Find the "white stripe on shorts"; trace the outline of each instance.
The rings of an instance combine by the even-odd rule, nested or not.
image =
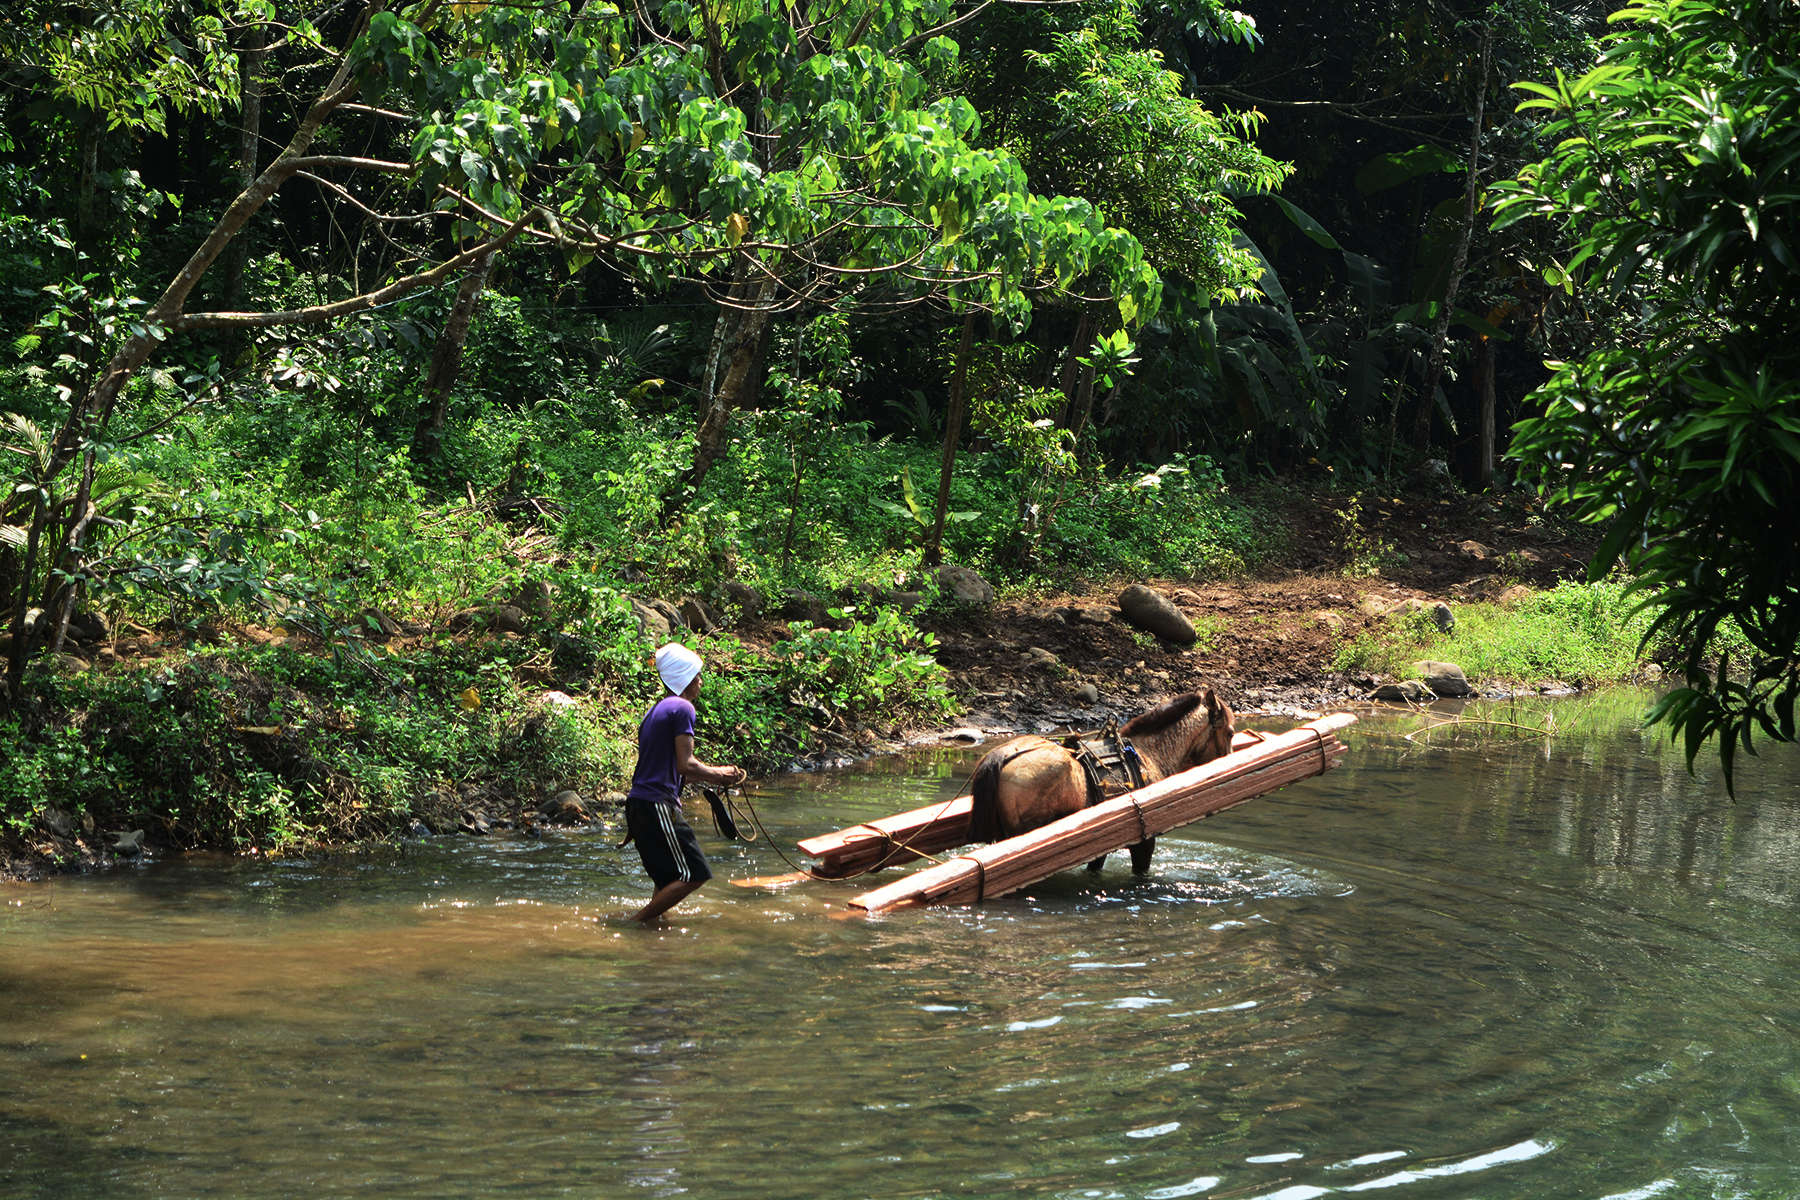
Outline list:
[[[678,867],[679,879],[691,882],[691,870],[673,824],[669,806],[657,802],[656,807],[659,819]]]

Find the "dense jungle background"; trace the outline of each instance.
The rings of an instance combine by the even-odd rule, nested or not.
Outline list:
[[[8,490],[0,500],[0,809],[19,838],[138,823],[175,845],[279,846],[469,819],[469,796],[618,779],[658,637],[686,637],[714,662],[713,746],[764,767],[950,715],[975,692],[945,672],[936,636],[976,624],[994,597],[1081,596],[1140,579],[1198,583],[1290,569],[1397,579],[1411,556],[1379,520],[1444,497],[1541,531],[1585,520],[1591,574],[1612,630],[1650,635],[1687,677],[1658,713],[1697,746],[1792,738],[1800,621],[1792,508],[1800,459],[1793,322],[1796,5],[1745,0],[1609,5],[1417,0],[1221,5],[1215,0],[697,0],[363,3],[248,0],[25,0],[0,21],[0,392]],[[1546,587],[1579,572],[1530,554],[1500,573]]]

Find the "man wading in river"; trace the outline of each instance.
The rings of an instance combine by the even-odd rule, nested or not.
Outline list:
[[[713,876],[681,809],[680,790],[686,780],[729,786],[741,783],[747,775],[742,768],[705,765],[694,758],[695,700],[699,694],[702,660],[691,649],[672,642],[655,652],[656,670],[671,693],[651,708],[640,725],[637,763],[625,807],[630,841],[635,841],[644,867],[657,888],[651,899],[632,919],[647,923],[667,911]]]

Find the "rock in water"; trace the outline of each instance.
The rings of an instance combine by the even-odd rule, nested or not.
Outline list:
[[[1385,683],[1376,688],[1371,695],[1372,699],[1395,702],[1418,703],[1425,703],[1435,699],[1434,692],[1418,680],[1407,680],[1399,683]]]
[[[936,578],[941,591],[950,598],[962,603],[983,604],[990,603],[994,597],[994,589],[974,571],[965,567],[953,565],[945,565],[938,568]]]
[[[110,834],[114,839],[110,849],[120,857],[133,858],[138,856],[144,851],[144,831],[141,829],[132,831],[114,831]]]
[[[1168,598],[1142,584],[1134,584],[1124,590],[1119,597],[1120,611],[1127,622],[1166,641],[1187,644],[1196,641],[1196,631],[1191,623]]]
[[[590,816],[578,793],[573,790],[565,790],[557,793],[540,807],[539,812],[546,820],[559,825],[573,825],[586,823]]]
[[[1437,696],[1446,697],[1459,697],[1471,695],[1473,691],[1461,667],[1455,664],[1428,660],[1423,660],[1413,664],[1414,668],[1419,671],[1423,684]]]

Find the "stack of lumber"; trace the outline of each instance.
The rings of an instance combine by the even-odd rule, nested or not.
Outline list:
[[[820,862],[811,871],[818,878],[841,879],[934,855],[967,844],[971,798],[965,794],[947,803],[939,802],[917,809],[797,842],[797,848]],[[1265,737],[1247,730],[1234,735],[1233,754],[1258,746]]]
[[[799,850],[821,861],[811,871],[818,878],[841,879],[962,846],[968,842],[972,797],[967,795],[798,842]]]
[[[1006,894],[1056,873],[1192,822],[1336,766],[1346,750],[1334,732],[1357,721],[1353,714],[1331,714],[1251,747],[1114,798],[1023,835],[974,850],[852,899],[848,907],[870,913],[929,904],[966,904]]]

